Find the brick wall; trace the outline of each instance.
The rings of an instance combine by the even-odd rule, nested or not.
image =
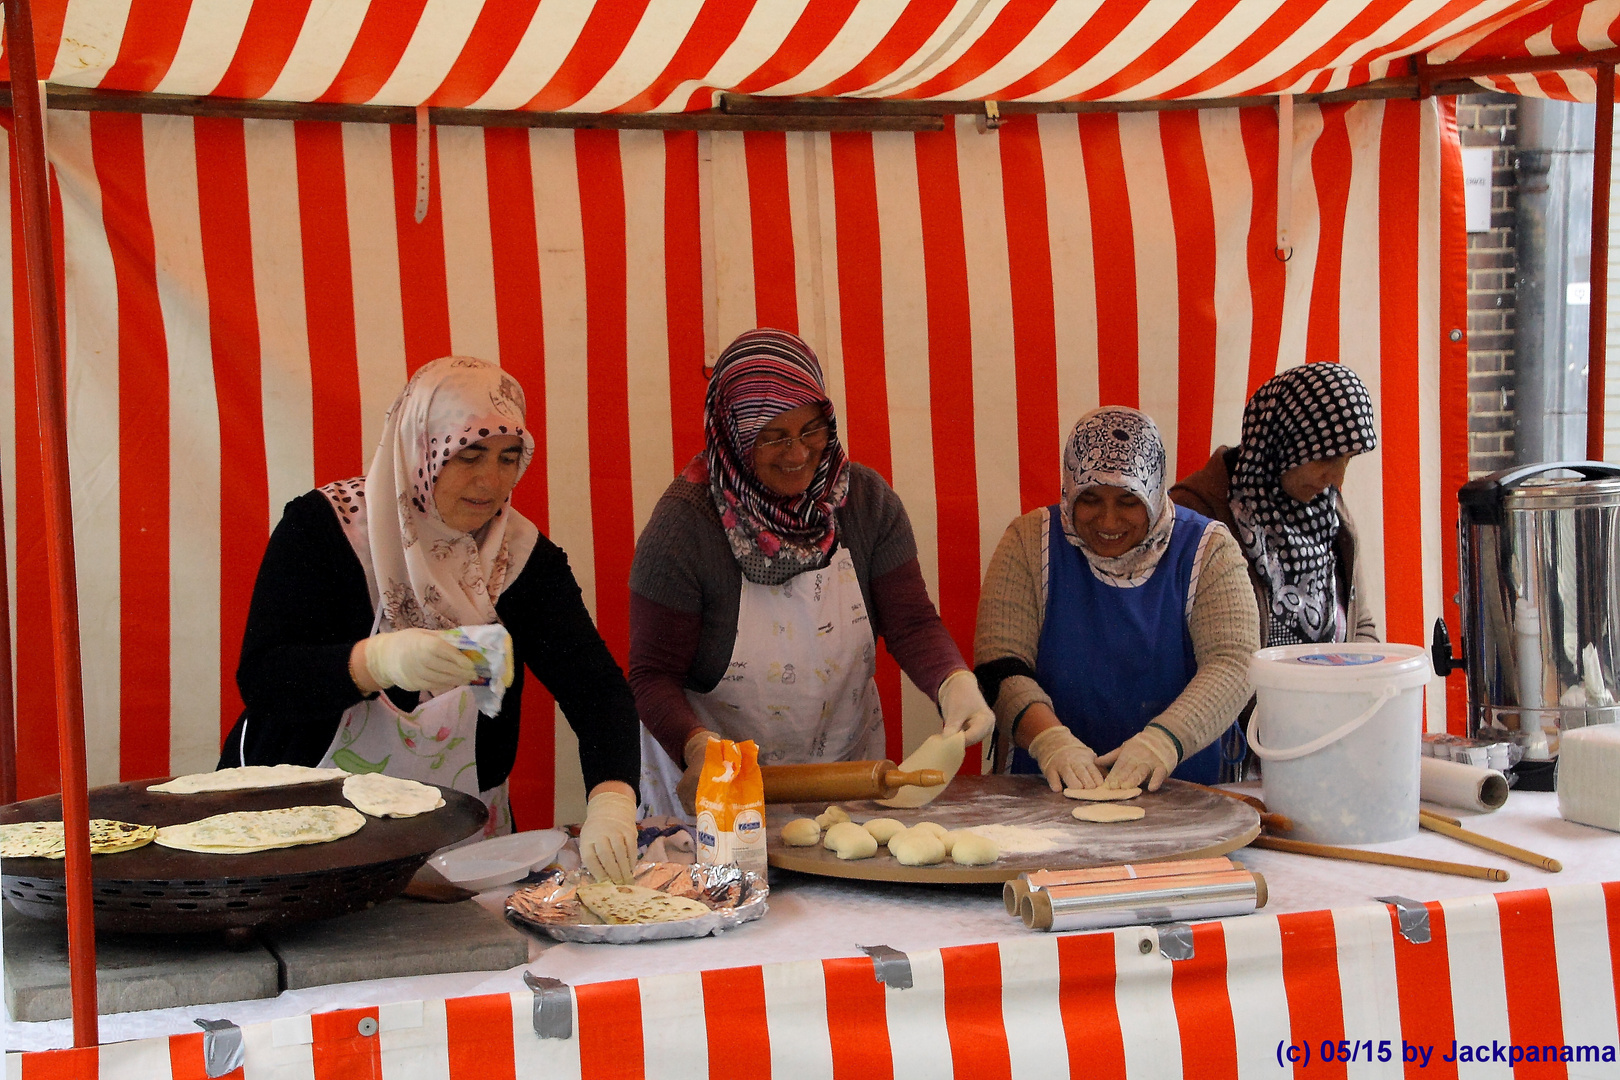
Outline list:
[[[1513,339],[1515,304],[1516,239],[1514,226],[1517,194],[1513,158],[1517,143],[1516,125],[1517,97],[1503,93],[1459,96],[1457,106],[1459,133],[1463,147],[1494,147],[1490,232],[1468,234],[1469,464],[1471,477],[1509,467],[1514,463],[1515,364]]]

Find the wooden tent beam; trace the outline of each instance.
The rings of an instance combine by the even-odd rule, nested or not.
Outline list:
[[[71,1004],[75,1046],[97,1046],[99,1035],[82,679],[67,435],[65,371],[56,288],[43,119],[29,0],[5,0],[4,11],[7,56],[14,79],[15,103],[13,113],[25,261],[44,484],[44,517],[63,820],[65,826],[67,917]]]

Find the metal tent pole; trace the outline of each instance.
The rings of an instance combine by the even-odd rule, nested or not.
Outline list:
[[[94,929],[90,862],[84,717],[66,424],[64,357],[59,329],[48,192],[49,177],[45,157],[36,57],[29,0],[5,0],[5,50],[10,70],[25,259],[37,392],[45,502],[44,510],[66,857],[69,964],[75,1046],[92,1046],[99,1043]]]
[[[1594,144],[1594,168],[1591,234],[1589,353],[1587,388],[1587,460],[1599,461],[1604,459],[1605,426],[1607,295],[1610,195],[1614,117],[1615,64],[1607,63],[1598,66],[1595,75],[1597,86],[1597,111]]]

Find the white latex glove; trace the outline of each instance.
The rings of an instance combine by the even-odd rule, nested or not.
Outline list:
[[[1033,737],[1028,749],[1053,791],[1060,792],[1067,788],[1088,788],[1100,786],[1104,779],[1097,766],[1097,758],[1094,752],[1060,723]]]
[[[676,789],[678,799],[687,814],[695,815],[695,798],[705,759],[707,743],[721,737],[705,729],[700,729],[687,739],[683,752],[683,761],[685,769]]]
[[[1096,765],[1110,769],[1104,786],[1112,788],[1142,787],[1148,791],[1156,791],[1180,762],[1173,741],[1162,731],[1150,726],[1129,739],[1119,747],[1097,759]]]
[[[381,687],[398,687],[405,690],[437,693],[471,683],[477,676],[473,662],[449,641],[434,632],[419,627],[374,635],[366,640],[364,659],[373,680]]]
[[[988,736],[995,726],[995,715],[984,699],[974,675],[966,669],[959,669],[944,679],[937,690],[938,703],[944,720],[942,734],[949,735],[962,730],[966,745],[976,745]]]
[[[586,817],[580,828],[579,849],[584,866],[598,882],[632,883],[638,849],[635,800],[621,791],[608,790],[599,792],[588,800]]]

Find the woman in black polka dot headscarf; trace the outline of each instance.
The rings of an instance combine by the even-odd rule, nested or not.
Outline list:
[[[1349,458],[1377,447],[1371,401],[1365,385],[1351,369],[1335,362],[1297,366],[1270,379],[1252,396],[1244,412],[1242,446],[1231,479],[1231,503],[1241,546],[1269,592],[1269,645],[1346,639],[1344,598],[1338,595],[1333,544],[1341,523],[1339,487]]]
[[[1269,646],[1294,643],[1378,639],[1377,623],[1356,604],[1355,535],[1339,492],[1349,460],[1378,446],[1372,404],[1367,388],[1352,369],[1337,363],[1313,363],[1290,368],[1261,385],[1244,410],[1241,446],[1218,449],[1207,466],[1172,489],[1174,501],[1229,523],[1249,561],[1260,609],[1263,644]]]

